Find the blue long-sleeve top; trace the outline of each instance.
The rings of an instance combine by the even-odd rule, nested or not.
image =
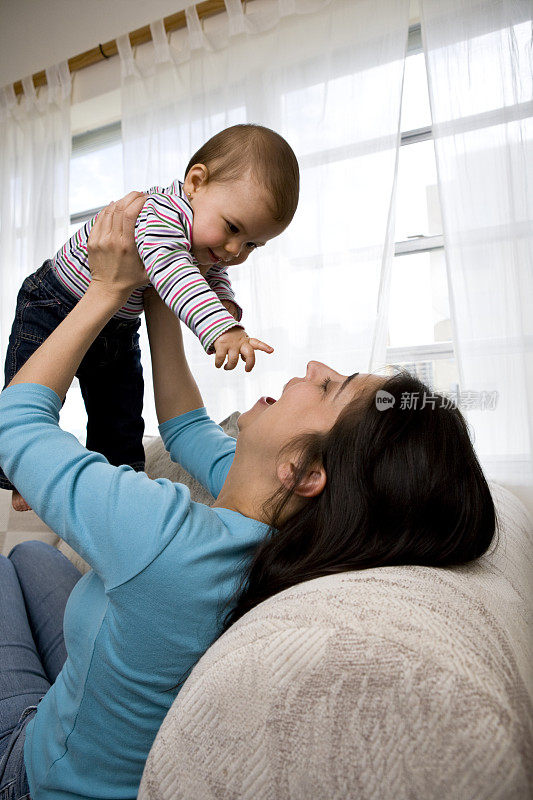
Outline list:
[[[58,426],[60,399],[51,389],[37,384],[19,384],[4,390],[0,396],[0,465],[40,517],[87,561],[92,569],[78,581],[68,601],[63,624],[68,659],[55,682],[39,704],[36,715],[26,727],[25,762],[32,800],[78,800],[82,798],[135,798],[148,752],[159,728],[178,691],[179,683],[219,634],[224,614],[242,575],[243,565],[268,530],[267,525],[228,509],[210,508],[192,501],[187,487],[164,479],[152,480],[126,466],[112,467],[102,455],[88,450]],[[216,497],[221,489],[235,454],[235,441],[208,417],[205,409],[197,409],[165,422],[159,429],[172,459],[180,462]]]

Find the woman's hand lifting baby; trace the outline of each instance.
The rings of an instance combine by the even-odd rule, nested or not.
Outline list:
[[[88,243],[89,266],[93,283],[97,283],[113,296],[124,297],[124,301],[128,298],[133,290],[148,283],[147,273],[139,255],[135,242],[134,235],[136,220],[148,195],[133,191],[117,202],[112,202],[100,212],[89,236]]]

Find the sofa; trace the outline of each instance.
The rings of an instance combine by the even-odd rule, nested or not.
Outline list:
[[[499,535],[490,552],[475,563],[457,568],[387,567],[318,578],[280,593],[249,612],[209,648],[192,672],[164,720],[148,757],[139,792],[139,800],[441,800],[530,800],[533,796],[533,647],[531,629],[533,586],[533,524],[522,503],[507,488],[491,483],[500,525]],[[171,463],[158,437],[146,442],[147,474],[186,482],[195,500],[209,504],[214,499],[176,464]],[[237,412],[221,424],[229,434],[236,435]],[[86,566],[63,542],[56,543],[85,572]]]

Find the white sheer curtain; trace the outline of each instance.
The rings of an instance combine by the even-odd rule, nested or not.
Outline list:
[[[214,133],[231,124],[248,121],[267,125],[285,136],[297,154],[301,168],[300,208],[286,232],[229,274],[243,310],[246,330],[275,346],[275,355],[260,355],[252,373],[218,371],[193,337],[186,335],[189,358],[212,417],[220,419],[231,411],[248,407],[262,394],[278,396],[284,383],[293,375],[303,375],[309,359],[321,360],[341,371],[364,371],[385,361],[385,329],[386,291],[378,309],[380,286],[387,287],[393,228],[390,217],[395,183],[404,60],[408,34],[409,0],[333,0],[326,2],[255,0],[244,13],[240,1],[226,0],[227,13],[199,23],[195,8],[187,8],[187,30],[173,35],[169,46],[161,22],[152,25],[153,42],[133,57],[127,36],[118,40],[122,63],[122,116],[126,188],[142,188],[158,183],[167,185],[177,176],[181,177],[192,153]],[[152,429],[154,419],[147,408],[148,428]]]
[[[69,211],[68,207],[70,144],[70,104],[71,80],[67,61],[46,70],[47,85],[36,92],[31,77],[23,80],[24,93],[18,102],[12,86],[0,90],[0,353],[3,364],[15,308],[16,295],[24,277],[39,267],[45,259],[51,257],[57,249],[68,237]]]
[[[533,510],[533,121],[532,4],[523,0],[421,0],[422,24],[427,62],[454,329],[462,391],[479,393],[471,396],[478,402],[482,392],[498,392],[494,410],[475,409],[465,412],[474,432],[476,448],[487,474],[517,491]]]

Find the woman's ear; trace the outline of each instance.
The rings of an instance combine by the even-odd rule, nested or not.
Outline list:
[[[186,192],[193,194],[204,184],[206,184],[209,176],[207,167],[203,164],[194,164],[189,170],[187,174],[183,185]]]
[[[325,470],[322,464],[315,464],[310,468],[295,487],[294,483],[296,472],[296,465],[290,461],[279,464],[277,468],[277,474],[278,478],[284,487],[288,489],[292,489],[295,495],[308,498],[314,497],[320,494],[325,487],[327,478]]]

